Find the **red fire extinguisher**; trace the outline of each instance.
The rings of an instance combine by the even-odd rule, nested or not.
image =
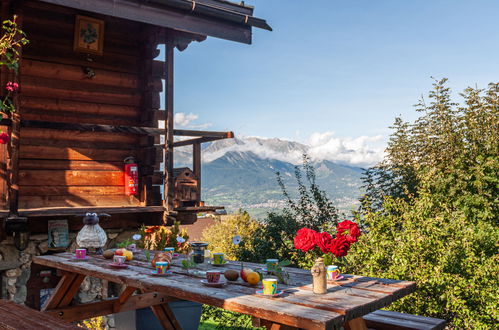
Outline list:
[[[135,159],[132,157],[127,157],[124,161],[125,164],[124,167],[125,193],[128,196],[137,195],[138,191],[139,183],[138,170],[138,166],[135,162]]]

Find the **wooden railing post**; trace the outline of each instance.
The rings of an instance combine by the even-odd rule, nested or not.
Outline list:
[[[166,215],[168,215],[173,209],[173,201],[174,197],[173,184],[173,163],[174,121],[174,104],[173,100],[174,94],[174,41],[172,37],[167,34],[165,36],[165,71],[166,75],[165,86],[165,102],[166,112],[165,131],[165,164],[164,169],[165,173],[164,190],[164,206],[166,209]],[[165,215],[164,221],[166,222],[166,217]]]

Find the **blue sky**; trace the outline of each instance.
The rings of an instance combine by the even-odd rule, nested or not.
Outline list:
[[[456,95],[469,85],[486,86],[487,82],[498,81],[499,65],[499,0],[426,0],[412,1],[390,0],[252,0],[245,3],[255,6],[255,16],[267,19],[274,32],[254,29],[252,46],[211,38],[201,43],[193,43],[183,52],[176,54],[175,73],[175,111],[184,115],[178,115],[180,125],[216,130],[232,130],[239,136],[279,137],[309,143],[330,139],[354,139],[364,136],[364,143],[380,147],[388,136],[394,117],[400,115],[409,120],[416,116],[413,106],[421,95],[431,89],[432,77],[448,77]]]

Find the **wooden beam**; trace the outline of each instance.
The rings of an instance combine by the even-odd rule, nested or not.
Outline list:
[[[114,313],[114,307],[119,298],[113,298],[93,303],[78,305],[62,308],[53,309],[44,311],[46,313],[69,322],[73,322]],[[161,293],[151,292],[132,296],[121,305],[120,312],[135,310],[178,300]]]
[[[80,131],[102,132],[115,133],[123,133],[145,135],[150,135],[163,134],[164,130],[156,128],[148,127],[120,126],[92,124],[70,123],[55,122],[41,121],[32,121],[34,120],[27,121],[25,120],[21,122],[21,127],[39,128],[48,129],[73,130]],[[1,124],[5,123],[8,124],[8,121],[2,121]]]
[[[174,135],[179,136],[189,136],[196,137],[194,136],[203,137],[211,137],[228,138],[232,138],[234,137],[234,133],[230,131],[231,132],[224,132],[208,131],[186,130],[176,130],[178,129],[174,130]]]
[[[179,141],[174,142],[173,147],[180,147],[185,146],[192,145],[219,140],[224,139],[223,137],[203,137],[199,138],[191,139]]]
[[[115,303],[113,307],[113,313],[117,313],[120,312],[123,306],[130,298],[137,289],[133,287],[127,286],[123,292],[121,294],[115,301]]]
[[[166,210],[164,220],[166,224],[167,218],[167,212],[173,211],[174,187],[173,169],[174,167],[173,153],[174,131],[174,49],[173,38],[170,36],[165,34],[165,71],[166,75],[165,88],[165,103],[167,115],[166,114],[165,131],[165,164],[164,169],[165,173],[164,190],[164,206]]]
[[[199,207],[199,202],[202,200],[201,195],[201,166],[202,168],[201,159],[201,144],[199,143],[194,143],[193,146],[193,171],[195,175],[197,178],[197,192],[198,190],[197,199],[198,205]]]
[[[25,217],[42,217],[65,216],[76,216],[83,215],[88,211],[99,213],[118,214],[143,213],[155,213],[164,212],[165,210],[163,206],[132,206],[128,207],[116,206],[100,206],[96,207],[92,206],[87,206],[83,207],[51,207],[41,208],[19,209],[19,215]],[[4,218],[8,216],[8,211],[0,211],[0,218]]]

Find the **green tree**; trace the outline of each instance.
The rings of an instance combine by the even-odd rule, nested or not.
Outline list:
[[[350,272],[366,275],[415,281],[418,286],[417,292],[391,305],[390,308],[411,313],[446,318],[453,328],[489,329],[498,322],[497,302],[499,298],[498,215],[499,199],[499,84],[490,84],[487,89],[467,88],[461,96],[465,99],[462,105],[451,101],[451,93],[444,79],[435,82],[433,91],[429,92],[429,103],[422,99],[416,107],[422,115],[413,123],[405,123],[397,119],[394,126],[395,131],[390,140],[386,157],[380,165],[366,173],[367,194],[362,201],[363,206],[359,214],[368,231],[353,248],[348,257]]]

